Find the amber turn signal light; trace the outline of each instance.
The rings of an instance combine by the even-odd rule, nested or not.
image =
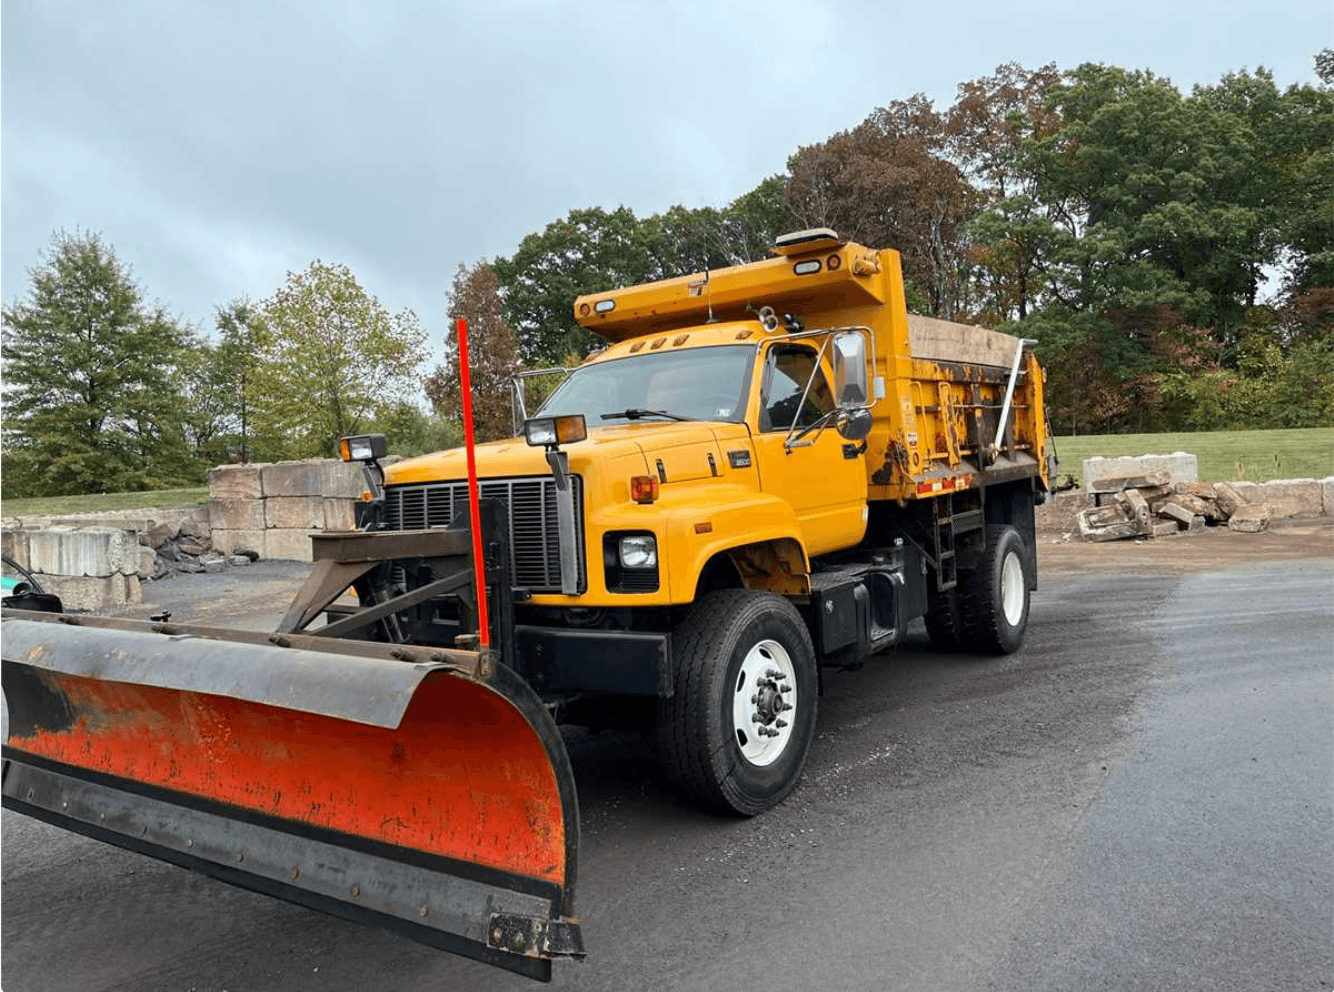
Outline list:
[[[633,476],[630,481],[630,490],[632,499],[638,504],[650,504],[656,501],[659,495],[659,481],[657,477],[649,475]]]

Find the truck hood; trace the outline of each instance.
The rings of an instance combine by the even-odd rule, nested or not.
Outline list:
[[[584,477],[587,484],[595,476],[628,479],[632,475],[656,474],[664,485],[729,474],[729,451],[751,448],[746,425],[700,421],[678,422],[648,421],[621,425],[590,427],[587,440],[561,446],[570,459],[570,471]],[[520,438],[479,444],[475,450],[478,478],[501,478],[550,474],[544,448],[531,446]],[[387,486],[462,479],[467,477],[466,453],[461,447],[401,461],[385,467]]]

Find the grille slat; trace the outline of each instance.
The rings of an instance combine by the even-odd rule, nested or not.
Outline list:
[[[509,520],[511,567],[514,583],[535,592],[559,593],[561,589],[558,518],[555,482],[549,477],[484,480],[479,486],[481,498],[500,500]],[[447,526],[467,505],[467,482],[420,483],[389,487],[385,491],[385,523],[390,530],[424,529]],[[587,588],[583,542],[582,479],[572,474],[571,479],[574,494],[579,588]]]

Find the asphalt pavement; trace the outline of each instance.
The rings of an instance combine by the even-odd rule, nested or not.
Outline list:
[[[569,735],[584,825],[576,909],[584,919],[588,961],[557,964],[554,987],[585,990],[1005,990],[1229,990],[1334,988],[1334,545],[1326,527],[1311,546],[1283,557],[1240,554],[1187,571],[1046,566],[1023,651],[1002,659],[939,655],[917,629],[899,651],[853,672],[828,672],[816,740],[802,785],[781,807],[753,820],[722,819],[699,812],[672,795],[643,740],[631,734]],[[8,992],[69,991],[531,989],[525,980],[57,830],[5,810],[0,905],[0,983]],[[281,612],[282,602],[266,591],[250,608],[255,618]],[[222,594],[192,600],[226,609]]]

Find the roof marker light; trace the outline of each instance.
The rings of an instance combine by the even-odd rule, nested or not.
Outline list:
[[[817,258],[796,263],[793,268],[794,273],[798,275],[810,274],[819,271],[823,265]]]
[[[602,315],[615,309],[616,303],[615,299],[605,299],[599,301],[594,304],[594,310]]]

